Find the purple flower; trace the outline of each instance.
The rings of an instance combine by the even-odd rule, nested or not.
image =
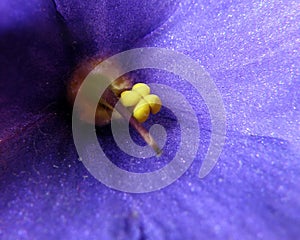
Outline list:
[[[300,163],[300,93],[300,45],[299,2],[290,0],[284,1],[173,1],[138,0],[120,1],[81,1],[3,0],[0,4],[0,191],[0,239],[7,239],[227,239],[296,239],[300,233]],[[208,146],[210,135],[210,116],[203,100],[190,84],[177,84],[176,76],[161,71],[145,70],[135,72],[135,80],[165,83],[184,94],[192,105],[197,114],[201,131],[200,145],[197,156],[190,169],[173,184],[159,191],[142,194],[128,194],[110,189],[91,176],[78,157],[72,138],[70,109],[65,99],[66,83],[77,64],[85,58],[95,56],[107,57],[128,49],[137,47],[163,47],[186,54],[198,62],[208,71],[222,95],[227,115],[227,129],[226,144],[215,168],[206,178],[200,180],[197,176]],[[121,153],[113,143],[109,128],[99,129],[100,141],[109,156],[114,156],[116,164],[128,170],[143,171],[166,164],[158,160],[157,166],[150,165],[145,161],[138,162]],[[168,153],[176,152],[179,129],[171,113],[165,110],[156,118],[166,126],[169,140],[166,145]]]

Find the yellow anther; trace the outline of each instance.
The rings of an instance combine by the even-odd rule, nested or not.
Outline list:
[[[133,110],[133,117],[137,119],[139,122],[143,122],[147,120],[151,111],[152,114],[155,114],[159,112],[161,108],[162,104],[161,100],[160,99],[157,95],[151,94],[150,93],[150,87],[147,85],[143,83],[136,83],[132,88],[132,90],[125,91],[121,93],[120,99],[122,103],[125,107],[134,107]]]
[[[135,107],[133,111],[133,117],[137,119],[141,123],[146,121],[147,120],[150,113],[150,107],[148,103],[143,99],[141,99],[137,105]]]
[[[151,111],[151,113],[154,114],[158,113],[160,111],[162,104],[162,103],[160,99],[157,95],[151,94],[146,96],[145,95],[144,100],[149,104]]]
[[[141,98],[142,98],[137,92],[133,91],[125,91],[121,93],[121,99],[120,97],[122,104],[126,107],[131,107],[137,105]]]
[[[132,90],[138,93],[142,96],[144,97],[145,96],[150,94],[150,87],[147,85],[143,83],[139,83],[135,84],[132,88]]]

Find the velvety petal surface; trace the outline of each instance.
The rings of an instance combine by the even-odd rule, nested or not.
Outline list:
[[[123,46],[119,41],[120,35],[113,31],[111,36],[99,35],[99,20],[103,21],[103,30],[108,26],[114,27],[118,20],[104,24],[104,10],[122,17],[125,10],[116,11],[110,3],[92,3],[58,2],[56,6],[63,21],[78,51],[70,51],[67,43],[61,52],[62,68],[73,66],[68,60],[91,54],[111,54],[131,47],[156,46],[170,48],[187,54],[204,66],[215,81],[222,95],[227,113],[227,128],[226,143],[217,165],[207,178],[201,179],[197,176],[210,139],[210,121],[208,111],[203,100],[191,85],[178,82],[178,77],[166,73],[153,70],[138,71],[134,76],[136,81],[166,83],[186,96],[196,112],[201,131],[200,146],[192,167],[176,182],[163,190],[146,194],[129,194],[109,189],[91,176],[79,160],[72,139],[70,118],[58,101],[45,110],[41,118],[35,113],[26,110],[28,105],[33,109],[46,106],[53,101],[36,94],[45,104],[38,105],[34,99],[24,101],[26,108],[20,102],[13,103],[11,81],[1,81],[1,119],[12,112],[12,106],[17,106],[15,112],[21,115],[11,114],[11,124],[1,122],[1,131],[25,122],[23,118],[27,115],[32,125],[8,138],[5,130],[0,143],[1,158],[0,235],[3,239],[115,239],[194,239],[207,238],[254,239],[294,239],[299,235],[300,213],[299,192],[299,77],[299,13],[294,9],[300,9],[296,1],[238,1],[182,1],[177,8],[172,4],[165,8],[157,2],[158,13],[165,17],[157,21],[141,23],[127,17],[123,25],[117,23],[125,39]],[[135,171],[144,171],[155,166],[156,162],[137,160],[123,154],[114,146],[109,128],[98,130],[100,142],[108,156],[113,156],[113,161],[122,168]],[[175,151],[180,141],[180,133],[174,117],[168,110],[164,109],[157,117],[151,118],[149,123],[158,122],[165,126],[169,134],[161,164]],[[24,91],[18,94],[27,100],[28,89],[38,94],[41,88],[32,89],[36,83],[42,83],[49,74],[42,72],[34,78],[24,78],[28,81],[33,79],[27,87],[22,83]],[[50,64],[50,70],[57,78],[57,92],[64,91],[63,76],[64,69],[55,69],[54,65]],[[136,19],[140,19],[145,10],[139,3],[131,8],[129,4],[123,8],[134,11],[134,7],[141,9]],[[5,66],[12,72],[17,70],[11,62],[3,62],[5,73],[9,73]],[[11,20],[11,25],[4,22],[3,32],[18,24]],[[113,40],[102,45],[107,36],[116,41],[116,48],[112,47]],[[56,23],[50,24],[59,34],[61,25]],[[51,59],[53,51],[45,51],[45,57]],[[45,7],[46,11],[55,10],[55,5]],[[28,17],[28,22],[38,26],[37,22]],[[60,95],[52,94],[53,99],[61,99]],[[23,9],[26,5],[19,4],[16,9]],[[174,108],[180,108],[180,103],[174,103]],[[56,40],[47,39],[55,46]],[[199,146],[188,146],[191,151]],[[171,18],[166,17],[176,9]],[[9,79],[19,80],[19,75]],[[38,47],[39,51],[44,52],[43,47]],[[21,30],[11,32],[17,35]],[[95,9],[96,15],[89,9]],[[38,69],[34,63],[32,69]],[[132,35],[139,36],[133,40]]]
[[[282,2],[276,1],[268,1],[264,2],[254,1],[232,3],[232,1],[223,1],[219,5],[213,1],[203,1],[197,2],[191,1],[182,4],[182,11],[162,27],[151,35],[141,41],[137,46],[149,46],[166,47],[187,54],[204,66],[213,78],[222,94],[226,106],[229,129],[246,134],[254,134],[286,139],[300,147],[299,108],[299,90],[300,84],[299,61],[300,17],[298,11],[300,3],[293,1]],[[176,17],[181,20],[174,23]]]
[[[1,1],[0,42],[0,63],[1,67],[0,72],[0,109],[1,113],[0,118],[1,123],[0,132],[0,136],[1,140],[13,137],[24,129],[40,119],[45,111],[62,97],[65,92],[62,79],[66,76],[70,68],[71,59],[68,50],[68,44],[63,37],[64,31],[60,26],[60,21],[56,13],[53,3],[50,1],[41,1],[36,0],[24,2],[22,1]]]
[[[57,10],[61,15],[70,32],[70,37],[72,41],[72,45],[76,50],[76,55],[83,56],[81,55],[107,57],[132,47],[135,42],[142,38],[153,30],[162,25],[172,14],[176,10],[179,0],[157,1],[159,0],[143,1],[134,0],[124,1],[118,0],[114,1],[104,0],[105,1],[89,0],[84,2],[79,0],[74,1],[64,0],[56,0]]]

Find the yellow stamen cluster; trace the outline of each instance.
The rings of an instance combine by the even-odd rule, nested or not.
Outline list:
[[[160,99],[157,95],[151,94],[150,93],[150,87],[147,85],[143,83],[136,83],[132,88],[132,90],[128,90],[121,93],[121,95],[120,99],[122,103],[125,107],[132,108],[133,108],[133,117],[137,119],[140,122],[145,122],[148,118],[150,113],[155,114],[159,112],[162,104]]]

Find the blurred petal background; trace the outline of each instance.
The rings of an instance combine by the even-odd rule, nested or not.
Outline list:
[[[299,183],[300,161],[300,93],[300,10],[300,1],[257,1],[199,1],[186,0],[180,1],[133,0],[123,1],[82,1],[2,0],[0,4],[0,228],[0,239],[211,239],[238,239],[242,236],[246,239],[297,239],[300,232],[300,188]],[[130,194],[109,189],[90,175],[78,158],[72,138],[70,110],[65,99],[66,83],[75,67],[80,61],[93,56],[107,57],[122,51],[137,47],[163,47],[184,53],[200,63],[209,73],[221,92],[227,114],[227,130],[226,143],[217,165],[204,180],[197,177],[209,141],[210,129],[210,118],[204,102],[189,84],[177,85],[176,76],[153,70],[137,71],[134,76],[137,81],[165,83],[186,95],[197,114],[201,131],[201,141],[197,157],[189,170],[173,184],[159,191],[146,194]],[[100,141],[111,157],[120,153],[113,145],[109,128],[99,129]],[[175,140],[178,134],[175,119],[166,111],[157,116],[170,132],[168,137]],[[147,166],[143,161],[137,163],[122,155],[115,161],[126,169]],[[170,142],[168,151],[175,151]]]

